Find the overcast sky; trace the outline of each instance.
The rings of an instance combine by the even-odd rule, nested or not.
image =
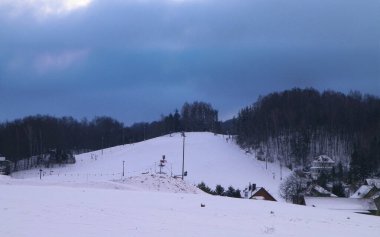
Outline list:
[[[295,87],[313,87],[320,90],[331,89],[346,93],[355,90],[380,96],[380,0],[153,0],[0,0],[0,121],[10,120],[28,115],[47,114],[58,116],[68,115],[78,118],[107,115],[129,124],[134,122],[155,120],[188,102],[199,100],[209,102],[219,110],[221,119],[229,119],[242,108],[255,102],[258,96]]]

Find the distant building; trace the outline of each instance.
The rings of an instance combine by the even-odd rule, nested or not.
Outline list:
[[[318,179],[321,173],[331,173],[332,170],[335,164],[335,161],[331,158],[328,156],[324,155],[320,155],[313,160],[312,165],[310,169],[310,172],[313,179]]]
[[[257,187],[259,188],[255,188],[252,192],[250,199],[260,200],[275,201],[277,200],[266,190],[266,189],[262,187]]]
[[[10,161],[6,160],[6,158],[5,157],[0,155],[0,175],[9,175],[11,170],[9,169],[11,169],[11,165]]]

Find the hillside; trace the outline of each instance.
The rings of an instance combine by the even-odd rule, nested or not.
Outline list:
[[[230,139],[226,136],[209,133],[198,133],[186,133],[185,148],[185,170],[188,171],[188,176],[184,178],[190,183],[197,184],[203,181],[213,189],[218,183],[227,188],[230,184],[235,188],[244,189],[250,182],[264,187],[274,196],[279,199],[278,190],[280,182],[280,165],[273,163],[268,163],[268,170],[265,169],[265,162],[257,161],[253,155],[247,154],[242,150]],[[77,164],[43,170],[44,175],[42,179],[44,182],[53,181],[73,181],[77,182],[102,181],[120,179],[122,175],[123,161],[125,161],[125,177],[136,176],[146,172],[154,173],[159,171],[158,162],[165,155],[167,163],[163,171],[169,174],[180,175],[182,168],[182,138],[180,133],[173,134],[130,145],[123,145],[103,150],[103,156],[101,150],[76,156]],[[12,177],[21,178],[39,179],[39,171],[35,168],[34,170],[24,171],[14,173]],[[290,171],[283,167],[282,172],[284,178]]]

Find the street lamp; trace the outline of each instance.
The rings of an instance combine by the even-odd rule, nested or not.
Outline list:
[[[184,178],[184,165],[185,159],[184,161],[185,157],[185,137],[186,137],[184,132],[181,133],[183,134],[181,134],[183,138],[183,154],[182,169],[182,181]]]
[[[123,159],[123,171],[122,175],[124,178],[124,167],[125,161]]]
[[[102,147],[101,154],[103,155],[104,141],[104,137],[102,135]]]

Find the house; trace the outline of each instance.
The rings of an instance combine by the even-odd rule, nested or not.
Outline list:
[[[374,203],[377,208],[377,210],[376,214],[379,215],[380,215],[380,189],[375,186],[377,185],[363,185],[349,198],[356,199],[369,199],[373,200]],[[367,184],[371,182],[366,181]]]
[[[349,197],[352,198],[371,198],[379,192],[380,190],[374,186],[366,185],[362,185],[354,194]]]
[[[259,200],[276,201],[276,200],[265,188],[261,187],[257,187],[252,191],[250,199]]]
[[[305,193],[306,196],[315,197],[338,197],[327,190],[320,186],[316,184],[311,184],[307,189]]]
[[[334,210],[347,211],[351,211],[357,213],[374,214],[378,213],[378,208],[375,203],[373,199],[359,198],[347,198],[325,197],[305,197],[305,205],[307,206],[326,209]]]
[[[321,173],[331,173],[335,164],[335,161],[331,158],[329,156],[323,155],[321,155],[317,157],[312,161],[312,167],[311,165],[310,171],[311,175],[314,180],[318,179]]]
[[[0,155],[0,175],[9,175],[11,171],[11,165],[10,161],[6,160],[6,158],[5,157]]]

